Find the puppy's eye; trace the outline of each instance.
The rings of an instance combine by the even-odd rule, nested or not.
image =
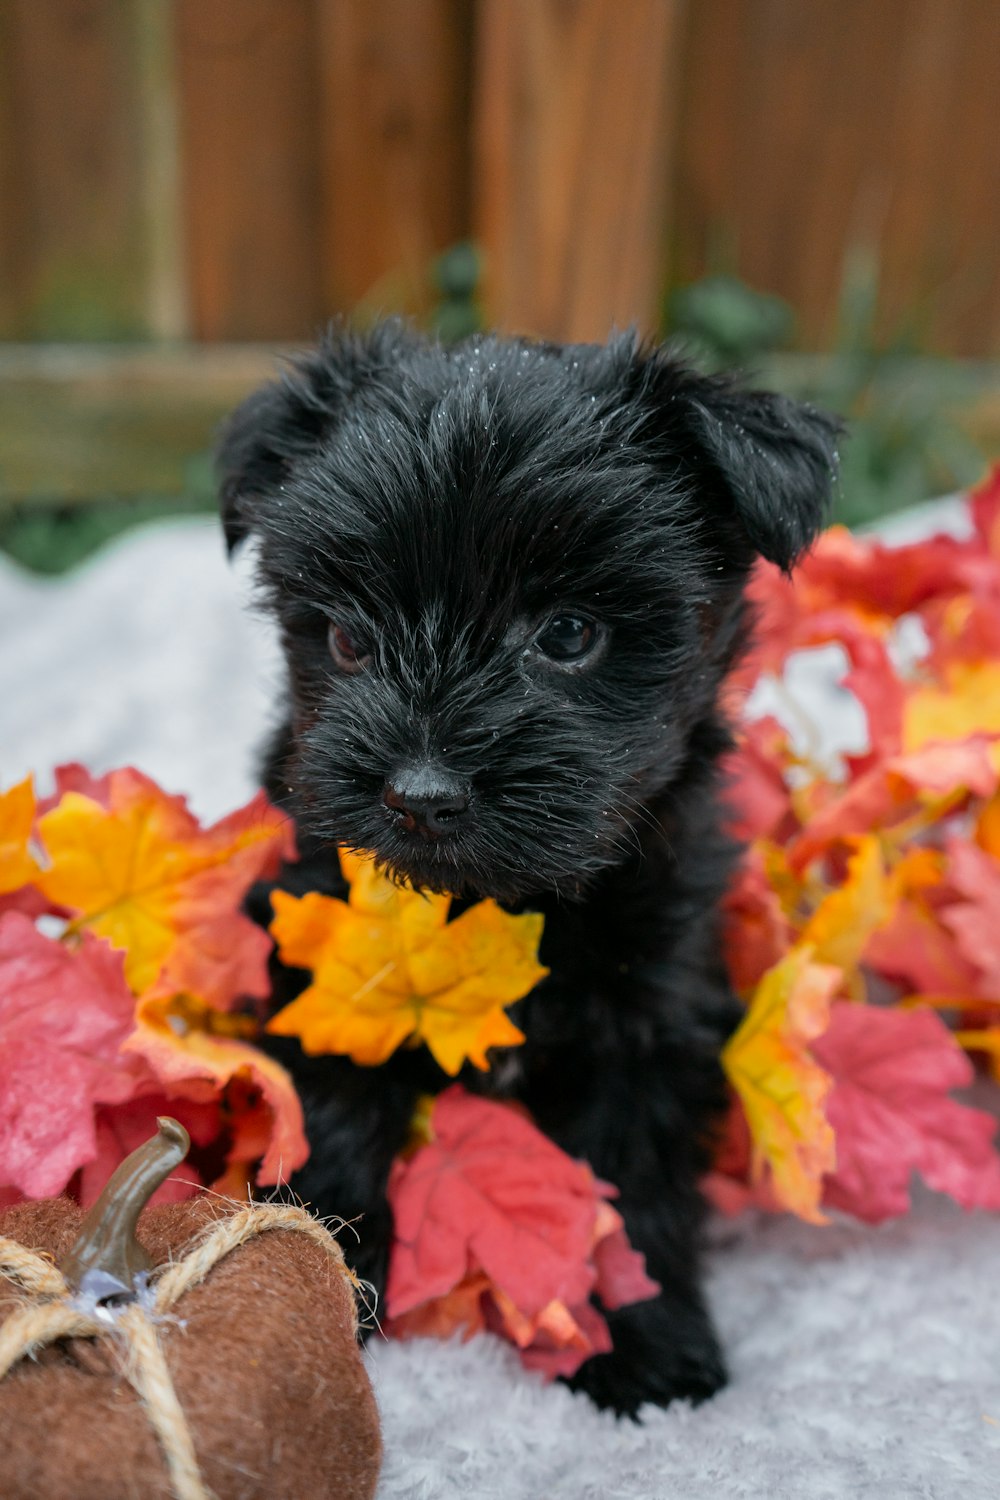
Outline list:
[[[567,614],[551,618],[535,639],[535,645],[540,652],[555,663],[569,665],[581,663],[593,653],[602,635],[601,627],[593,620],[582,616]]]
[[[331,656],[336,666],[345,673],[356,673],[364,669],[370,662],[371,656],[360,648],[345,628],[335,622],[331,622],[328,633],[328,643]]]

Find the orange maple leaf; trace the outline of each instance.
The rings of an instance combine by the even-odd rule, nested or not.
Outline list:
[[[1000,736],[1000,662],[987,660],[973,663],[959,661],[946,666],[943,683],[918,688],[909,695],[904,712],[903,733],[904,750],[912,752],[922,749],[929,744],[963,741],[974,735]],[[991,760],[995,770],[1000,764],[1000,752],[994,744],[991,748]]]
[[[825,1222],[819,1209],[823,1175],[835,1167],[834,1135],[823,1108],[831,1081],[809,1055],[807,1044],[825,1030],[831,999],[842,981],[840,968],[814,963],[809,947],[795,947],[760,980],[745,1018],[723,1051],[723,1066],[742,1102],[753,1139],[754,1173],[769,1167],[775,1193],[784,1206],[811,1222]]]
[[[106,805],[76,791],[67,792],[56,806],[39,820],[39,831],[51,864],[36,882],[47,898],[72,912],[74,930],[89,929],[125,952],[126,978],[138,994],[152,986],[194,993],[216,1005],[230,1004],[241,995],[262,996],[268,992],[266,961],[270,946],[265,934],[240,912],[241,900],[252,881],[275,872],[279,863],[294,852],[289,821],[259,794],[244,808],[204,830],[180,798],[169,796],[140,772],[127,768],[110,773]]]
[[[844,882],[826,895],[812,914],[801,935],[801,942],[811,948],[816,963],[833,965],[846,972],[856,968],[871,936],[889,917],[892,901],[890,880],[885,869],[879,840],[875,834],[845,841],[854,846]]]
[[[345,1053],[361,1064],[379,1065],[405,1041],[424,1042],[446,1073],[455,1076],[466,1059],[486,1071],[488,1048],[520,1044],[525,1038],[504,1012],[504,1007],[529,992],[548,971],[536,961],[544,917],[532,912],[512,917],[490,900],[480,902],[449,923],[450,896],[424,894],[397,886],[378,873],[371,861],[342,853],[342,866],[351,886],[348,902],[309,892],[301,900],[276,890],[272,898],[276,916],[270,927],[284,962],[314,970],[313,984],[268,1022],[269,1032],[298,1037],[306,1053]]]
[[[305,1135],[301,1105],[291,1076],[277,1063],[245,1039],[257,1031],[253,1020],[220,1012],[189,995],[168,996],[147,995],[137,1003],[135,1028],[122,1045],[122,1051],[143,1058],[166,1092],[201,1102],[237,1097],[243,1106],[231,1124],[236,1143],[233,1155],[241,1159],[264,1155],[256,1180],[267,1185],[284,1180],[306,1160],[309,1150]],[[249,1118],[255,1092],[259,1094],[268,1114],[263,1143],[252,1124],[249,1133],[254,1138],[240,1150],[241,1127],[251,1124]]]
[[[35,815],[35,801],[31,778],[29,776],[0,795],[0,894],[10,893],[35,880],[39,873],[38,867],[29,850],[29,846]]]

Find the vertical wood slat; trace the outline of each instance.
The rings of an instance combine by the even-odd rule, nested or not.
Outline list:
[[[181,211],[182,197],[175,41],[172,7],[159,0],[130,0],[135,9],[137,90],[140,103],[140,137],[143,163],[142,190],[146,250],[145,291],[146,318],[150,334],[156,339],[179,340],[189,332],[186,253]]]
[[[1000,136],[995,117],[1000,88],[1000,8],[989,0],[840,0],[702,0],[688,8],[676,182],[674,262],[679,280],[692,280],[709,269],[734,269],[750,283],[786,297],[797,309],[802,343],[811,348],[830,345],[848,255],[856,248],[871,252],[880,272],[880,329],[891,337],[912,321],[926,346],[966,353],[996,353],[1000,329]]]
[[[324,284],[329,305],[337,310],[356,308],[372,313],[401,309],[414,314],[427,310],[429,264],[437,253],[468,235],[468,146],[470,2],[463,0],[319,0],[319,45],[322,73],[325,212],[323,230]]]
[[[424,311],[427,261],[474,224],[488,252],[490,317],[503,325],[567,338],[603,336],[611,320],[654,326],[664,262],[661,228],[667,196],[675,277],[688,281],[719,262],[795,303],[807,347],[830,343],[847,246],[874,245],[882,271],[881,328],[890,334],[911,317],[934,348],[991,355],[1000,347],[1000,170],[1000,7],[995,0],[616,0],[0,0],[0,337],[178,337],[189,325],[204,339],[308,338],[329,313],[354,307]],[[474,160],[467,134],[475,114]]]
[[[657,327],[665,272],[663,223],[672,150],[672,119],[681,5],[675,0],[479,0],[476,54],[477,85],[474,221],[486,254],[489,319],[506,329],[574,341],[605,339],[612,322],[648,331]]]
[[[135,65],[136,19],[133,4],[114,0],[5,0],[0,19],[4,102],[0,144],[7,159],[0,176],[0,283],[0,335],[11,337],[68,338],[137,337],[149,329],[145,296],[148,249],[142,197],[142,134]]]
[[[322,182],[319,159],[319,113],[315,0],[175,0],[176,48],[181,116],[181,152],[189,293],[193,331],[201,340],[310,339],[328,312],[321,289],[320,240]]]

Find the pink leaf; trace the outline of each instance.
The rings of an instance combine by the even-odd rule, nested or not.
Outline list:
[[[826,1180],[823,1203],[873,1223],[905,1213],[910,1207],[910,1176],[915,1169],[933,1189],[948,1194],[966,1208],[1000,1208],[1000,1162],[992,1145],[997,1123],[992,1116],[952,1100],[948,1092],[972,1082],[973,1068],[942,1021],[931,1011],[894,1011],[843,1002],[833,1005],[828,1030],[812,1044],[816,1060],[835,1079],[826,1113],[836,1135],[837,1167]]]

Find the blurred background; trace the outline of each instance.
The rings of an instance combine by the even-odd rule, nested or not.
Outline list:
[[[404,312],[448,340],[487,325],[562,340],[602,340],[614,324],[673,339],[704,366],[741,366],[761,381],[832,406],[852,419],[839,504],[842,519],[858,522],[973,481],[1000,446],[1000,4],[993,0],[0,0],[0,549],[38,571],[60,571],[135,520],[212,506],[209,448],[218,418],[274,366],[278,353],[309,342],[331,316]]]

